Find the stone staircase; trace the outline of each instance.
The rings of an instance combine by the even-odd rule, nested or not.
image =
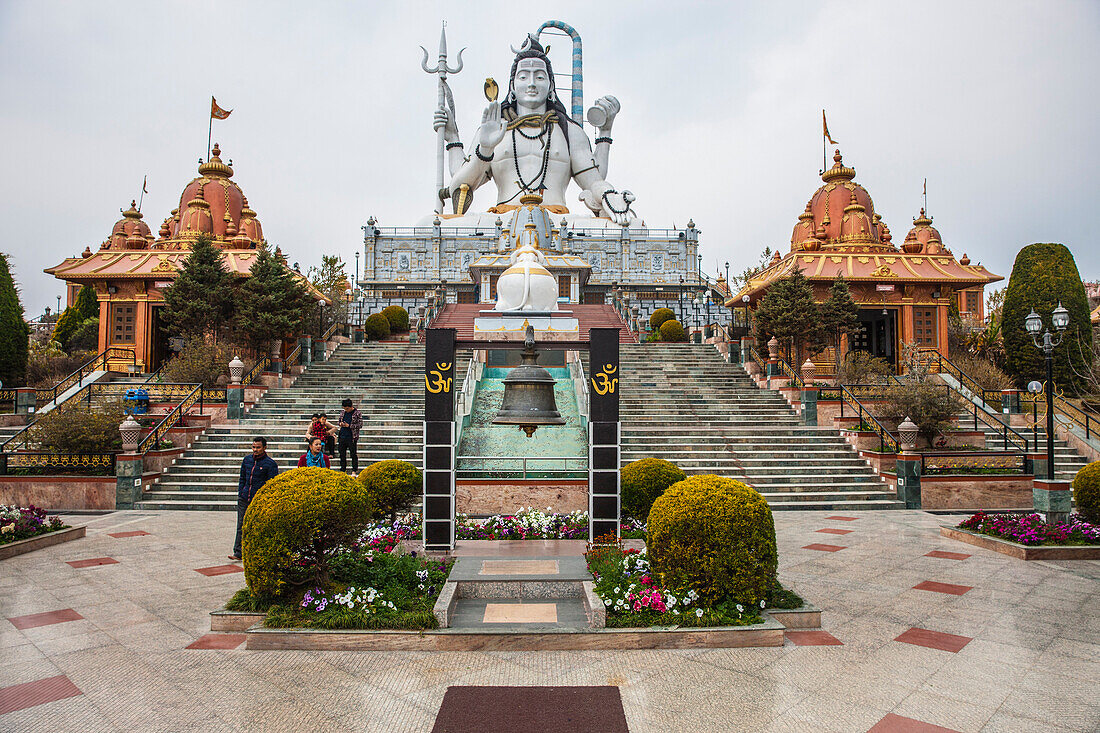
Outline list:
[[[364,422],[358,444],[359,470],[378,460],[399,459],[421,466],[424,345],[400,343],[342,344],[328,361],[313,364],[289,387],[270,389],[238,424],[212,427],[148,489],[138,507],[145,509],[235,510],[240,461],[248,454],[253,436],[262,435],[268,439],[267,451],[283,471],[294,468],[305,449],[305,436],[312,412],[324,412],[335,424],[344,398],[351,398],[363,414]],[[456,381],[462,382],[469,356],[459,353],[455,365]],[[338,455],[333,461],[333,468],[339,468]]]
[[[901,508],[905,507],[834,428],[800,426],[798,417],[776,391],[759,389],[740,365],[726,363],[712,346],[685,344],[623,345],[621,349],[621,383],[622,459],[625,463],[649,456],[670,460],[689,474],[714,474],[743,480],[762,493],[774,510],[807,509],[844,510]]]

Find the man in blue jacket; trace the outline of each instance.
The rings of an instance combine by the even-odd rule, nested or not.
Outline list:
[[[274,460],[266,454],[267,439],[259,435],[252,440],[252,452],[242,460],[238,488],[237,517],[236,533],[233,552],[228,559],[241,560],[242,525],[246,511],[252,499],[264,484],[278,473],[278,467]]]

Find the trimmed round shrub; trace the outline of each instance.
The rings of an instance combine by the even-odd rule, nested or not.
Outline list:
[[[397,460],[385,460],[370,464],[358,477],[369,498],[372,515],[376,517],[388,517],[392,522],[396,517],[397,512],[408,509],[422,493],[422,472],[408,462]]]
[[[1089,464],[1078,471],[1073,481],[1073,498],[1079,512],[1086,521],[1092,524],[1100,524],[1100,460]]]
[[[381,313],[373,313],[366,318],[364,324],[364,330],[368,339],[377,340],[385,338],[389,336],[391,332],[390,321]]]
[[[669,487],[652,505],[647,526],[647,546],[652,566],[667,587],[678,589],[694,589],[706,606],[725,601],[757,605],[767,598],[776,581],[777,563],[777,547],[772,513],[765,499],[754,489],[736,480],[710,475],[699,475],[690,477]]]
[[[668,308],[659,308],[652,313],[649,320],[651,329],[655,330],[659,329],[661,325],[667,321],[672,320],[675,316],[674,312]]]
[[[406,309],[398,305],[390,305],[381,311],[382,315],[386,318],[390,326],[391,333],[409,332],[409,315]]]
[[[242,540],[243,561],[247,585],[252,594],[259,597],[280,597],[295,586],[310,583],[323,587],[330,584],[329,561],[339,548],[357,540],[371,520],[370,496],[363,485],[345,474],[324,468],[304,467],[281,473],[266,483],[252,500],[244,518]]]
[[[1001,322],[1006,361],[1005,369],[1016,381],[1021,388],[1033,379],[1045,379],[1045,365],[1042,350],[1034,348],[1031,337],[1026,331],[1025,321],[1032,308],[1040,315],[1046,328],[1051,328],[1051,314],[1059,302],[1069,311],[1070,323],[1053,364],[1053,377],[1057,385],[1079,391],[1083,385],[1082,375],[1088,373],[1092,351],[1093,332],[1089,325],[1090,309],[1087,295],[1071,251],[1061,243],[1037,243],[1023,247],[1017,254],[1005,293]]]
[[[622,509],[631,517],[642,522],[646,522],[653,502],[670,486],[685,479],[687,475],[678,467],[669,461],[652,457],[648,457],[626,464],[621,470]]]
[[[661,324],[659,329],[661,336],[661,341],[670,342],[683,342],[687,340],[685,331],[680,323],[676,320],[668,320]]]

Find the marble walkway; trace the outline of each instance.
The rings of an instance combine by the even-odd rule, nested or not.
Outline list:
[[[912,511],[874,513],[786,512],[776,514],[782,580],[825,611],[822,632],[790,632],[783,648],[600,652],[381,653],[244,651],[240,635],[208,636],[208,614],[244,583],[239,568],[226,560],[235,518],[231,513],[131,512],[67,518],[88,527],[87,538],[0,562],[0,731],[431,731],[447,689],[474,686],[617,686],[630,731],[1100,731],[1100,561],[1028,563],[938,537],[937,526],[953,519]]]

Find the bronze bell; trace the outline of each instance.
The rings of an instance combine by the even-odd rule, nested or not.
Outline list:
[[[513,369],[503,381],[505,387],[501,407],[492,424],[518,425],[530,438],[539,425],[564,425],[565,421],[557,410],[554,390],[555,380],[546,369],[537,365],[538,352],[535,348],[534,329],[529,325],[526,332],[521,364]]]

